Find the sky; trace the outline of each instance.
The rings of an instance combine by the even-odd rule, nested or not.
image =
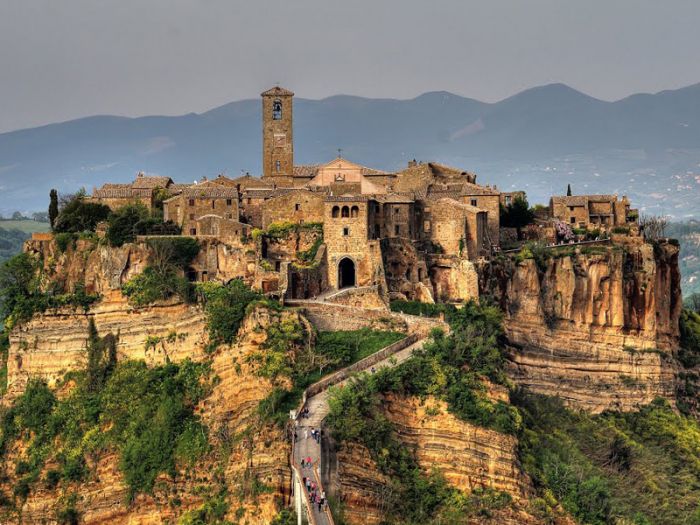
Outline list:
[[[382,0],[0,0],[0,132],[98,114],[137,115],[174,115],[203,111],[236,100],[257,97],[260,92],[278,82],[304,98],[321,98],[339,93],[373,97],[411,98],[427,91],[444,90],[485,101],[496,101],[533,86],[560,81],[597,98],[615,100],[636,92],[654,92],[700,83],[700,0]]]

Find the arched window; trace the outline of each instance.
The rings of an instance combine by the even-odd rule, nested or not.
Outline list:
[[[355,218],[358,217],[359,213],[359,208],[356,206],[352,206],[351,211],[351,217]]]
[[[347,206],[343,206],[341,212],[341,216],[344,218],[346,218],[350,216],[349,213],[349,209]]]
[[[281,120],[282,118],[282,104],[281,100],[277,99],[273,101],[272,112],[272,116],[273,120]]]
[[[337,218],[339,217],[340,209],[338,206],[334,206],[332,209],[332,216],[333,218]]]
[[[281,170],[281,161],[277,160],[275,163],[275,166],[276,172],[280,172]]]

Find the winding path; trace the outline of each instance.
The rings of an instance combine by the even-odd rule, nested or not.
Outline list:
[[[321,446],[311,435],[311,429],[320,429],[323,421],[329,413],[329,387],[334,386],[342,386],[350,380],[357,374],[387,367],[393,367],[407,360],[415,350],[422,348],[426,337],[422,337],[408,346],[377,362],[369,362],[365,367],[357,369],[353,368],[351,373],[344,373],[345,369],[330,375],[340,378],[337,382],[330,382],[326,380],[321,390],[306,399],[302,407],[308,408],[309,416],[304,418],[298,417],[295,422],[296,437],[293,441],[292,459],[295,475],[305,478],[310,477],[317,487],[319,494],[323,489],[319,473],[322,459],[321,454]],[[317,505],[311,505],[306,488],[302,486],[303,497],[306,507],[311,509],[309,522],[313,525],[333,525],[333,520],[329,506],[319,509]],[[301,459],[311,458],[313,466],[301,468]],[[297,498],[297,512],[299,517],[301,499]],[[304,484],[300,480],[294,484],[295,488],[299,487]],[[308,390],[315,391],[313,384]]]

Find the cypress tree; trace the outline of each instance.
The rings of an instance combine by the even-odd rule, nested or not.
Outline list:
[[[51,227],[53,228],[54,224],[59,212],[58,207],[58,195],[56,189],[51,189],[50,194],[50,202],[48,210],[48,214]]]

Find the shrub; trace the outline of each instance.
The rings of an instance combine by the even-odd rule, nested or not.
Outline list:
[[[233,342],[246,312],[248,305],[254,301],[261,299],[261,295],[253,291],[239,279],[235,279],[224,285],[213,282],[201,283],[197,285],[197,292],[203,298],[205,311],[207,315],[207,319],[210,341],[229,344]]]
[[[69,247],[75,248],[75,242],[77,238],[77,234],[70,232],[64,232],[55,234],[55,239],[57,247],[60,253],[65,253]]]
[[[626,226],[616,226],[611,229],[612,233],[617,234],[622,234],[626,235],[630,233],[630,227]]]
[[[108,226],[105,237],[111,246],[121,246],[125,243],[135,241],[135,232],[134,228],[137,223],[148,218],[149,212],[145,205],[139,202],[125,205],[121,207],[110,214],[108,220]]]
[[[170,298],[174,295],[178,295],[185,301],[193,301],[192,285],[183,277],[177,275],[172,271],[168,271],[164,273],[160,273],[153,267],[149,266],[140,274],[135,276],[122,286],[122,293],[129,298],[130,302],[136,306],[144,306],[152,303]]]
[[[107,219],[110,213],[110,207],[98,203],[86,202],[84,191],[74,196],[64,205],[56,219],[53,228],[56,233],[69,232],[76,233],[84,231],[94,231],[97,224]]]
[[[678,354],[679,361],[687,368],[692,368],[700,364],[700,315],[688,309],[684,309],[681,314],[679,323],[680,333],[680,348]]]
[[[194,287],[180,273],[192,260],[199,252],[199,245],[195,239],[175,237],[173,238],[149,239],[148,243],[151,250],[149,258],[149,266],[140,274],[135,276],[122,286],[122,293],[127,296],[134,305],[142,306],[167,299],[177,294],[183,301],[190,302],[194,300]]]
[[[395,312],[401,312],[411,315],[429,317],[438,317],[442,314],[446,314],[448,318],[455,311],[455,307],[452,305],[441,303],[433,304],[425,303],[418,301],[409,301],[398,300],[390,302],[390,309]]]

